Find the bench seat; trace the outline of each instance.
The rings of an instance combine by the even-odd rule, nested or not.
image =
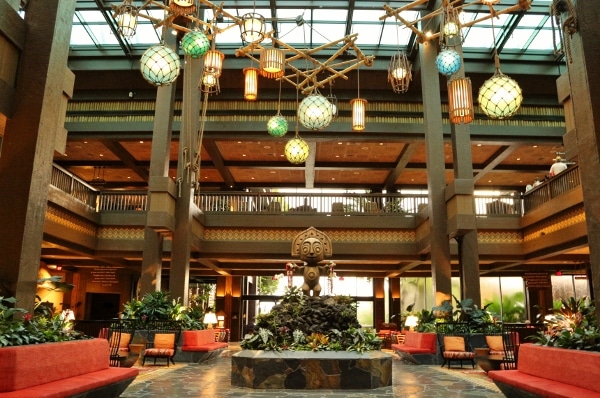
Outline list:
[[[424,333],[408,331],[405,334],[404,343],[400,344],[392,344],[391,348],[405,360],[417,364],[425,363],[426,364],[433,364],[437,363],[437,348],[436,333]]]
[[[543,397],[558,398],[587,397],[600,398],[600,353],[535,345],[536,344],[521,344],[519,348],[517,370],[509,370],[489,371],[488,375],[506,396],[515,397]]]

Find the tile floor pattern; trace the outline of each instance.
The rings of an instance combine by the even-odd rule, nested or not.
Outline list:
[[[499,398],[504,396],[482,372],[472,372],[470,367],[449,369],[438,366],[412,365],[403,362],[394,354],[393,369],[393,386],[369,390],[256,390],[230,386],[231,359],[226,351],[223,356],[201,364],[180,364],[168,367],[159,365],[155,368],[140,374],[121,396],[123,398],[143,398],[166,397],[172,398],[187,397],[217,398],[226,397],[280,397],[284,398],[323,397],[341,398],[352,397],[368,397],[372,398],[383,397],[423,398],[435,397],[452,398]]]

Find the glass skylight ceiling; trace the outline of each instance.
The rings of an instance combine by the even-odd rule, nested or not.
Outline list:
[[[388,56],[400,49],[405,50],[416,42],[411,30],[396,22],[394,18],[379,19],[385,15],[384,3],[395,9],[411,3],[410,1],[280,1],[227,1],[223,2],[224,10],[233,15],[241,16],[246,13],[255,11],[265,17],[268,23],[268,29],[274,29],[279,39],[297,48],[312,47],[343,38],[347,34],[358,33],[357,44],[366,55]],[[492,19],[488,19],[464,30],[465,40],[462,48],[468,52],[490,52],[494,46],[493,38],[496,37],[496,45],[500,53],[525,54],[537,53],[551,55],[554,51],[554,44],[559,42],[558,37],[553,38],[549,9],[552,0],[533,0],[532,9],[523,14],[504,14]],[[142,52],[150,46],[160,42],[161,30],[155,30],[149,19],[141,18],[134,38],[117,40],[106,20],[112,21],[112,11],[108,2],[103,14],[94,0],[77,0],[77,12],[74,16],[71,42],[72,50],[87,52],[89,56],[94,51],[121,50],[125,52]],[[217,35],[216,47],[227,54],[232,54],[235,49],[242,47],[239,28],[233,27]],[[478,6],[473,9],[466,7],[463,18],[468,21],[482,17],[487,7]],[[155,8],[145,8],[142,12],[162,20],[163,11]],[[408,20],[416,20],[419,16],[419,11],[409,10],[401,15]],[[519,0],[502,0],[495,8],[502,9],[515,4]],[[213,16],[211,9],[206,9],[204,20],[211,20]],[[297,16],[302,16],[305,24],[296,24]],[[224,19],[223,28],[231,25],[231,20]],[[134,0],[135,6],[142,6],[143,0]],[[299,3],[307,8],[298,8]],[[349,4],[354,4],[354,9],[350,8]],[[117,6],[121,2],[112,2]],[[505,32],[511,32],[507,37]]]

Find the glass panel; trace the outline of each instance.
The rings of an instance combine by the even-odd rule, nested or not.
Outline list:
[[[373,315],[373,301],[357,301],[357,317],[358,321],[363,328],[374,328]]]

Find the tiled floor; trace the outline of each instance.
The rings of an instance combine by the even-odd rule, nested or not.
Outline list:
[[[230,386],[231,359],[226,353],[222,357],[200,364],[179,364],[170,367],[162,366],[143,373],[131,384],[121,397],[126,398],[175,397],[204,397],[208,398],[233,397],[340,397],[403,397],[410,398],[433,397],[495,398],[504,396],[482,372],[474,371],[469,367],[462,369],[443,369],[439,366],[413,365],[404,363],[395,356],[393,363],[393,386],[371,390],[255,390]]]

